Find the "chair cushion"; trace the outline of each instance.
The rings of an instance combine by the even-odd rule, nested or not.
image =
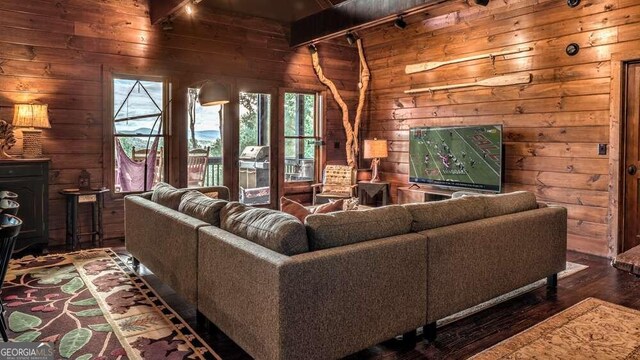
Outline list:
[[[172,209],[174,210],[178,210],[182,196],[190,190],[186,189],[177,189],[171,185],[163,182],[160,182],[154,187],[153,192],[151,197],[151,201]]]
[[[185,193],[182,197],[179,206],[178,211],[185,214],[206,222],[216,227],[220,227],[220,211],[227,203],[227,201],[213,198],[210,197],[197,191],[192,190]]]
[[[316,250],[337,247],[369,240],[405,234],[411,230],[412,219],[408,210],[400,206],[388,206],[360,211],[336,212],[328,214],[317,214],[309,215],[305,220],[310,250]]]
[[[506,215],[519,212],[531,210],[538,208],[536,197],[532,192],[524,191],[518,191],[510,193],[491,195],[485,195],[477,196],[483,198],[486,204],[485,217],[492,217]]]
[[[403,205],[410,213],[413,219],[411,229],[413,232],[417,232],[460,223],[476,220],[484,218],[485,208],[485,201],[480,196],[466,196],[460,198],[431,202],[407,204]]]
[[[297,218],[292,215],[283,212],[262,208],[255,208],[236,202],[229,202],[223,208],[220,215],[221,225],[222,229],[239,236],[284,255],[289,256],[302,253],[309,251],[309,247],[305,227]]]

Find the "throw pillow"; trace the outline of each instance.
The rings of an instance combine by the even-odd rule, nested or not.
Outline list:
[[[280,199],[280,211],[281,211],[294,216],[304,223],[305,218],[309,215],[313,214],[328,213],[332,212],[341,211],[344,209],[344,199],[342,199],[319,205],[314,208],[308,208],[301,204],[293,200],[287,198],[283,196]]]
[[[295,201],[282,196],[280,199],[280,211],[284,212],[294,216],[303,222],[306,217],[312,213],[311,211],[301,204]]]
[[[184,194],[190,190],[186,189],[177,189],[171,185],[163,182],[160,182],[154,187],[152,196],[151,197],[151,201],[172,209],[174,210],[178,210],[183,193]]]
[[[346,211],[353,211],[358,210],[359,204],[359,198],[355,197],[354,198],[346,199],[345,198],[344,203],[343,210]]]
[[[179,205],[178,211],[190,216],[206,222],[216,227],[220,227],[220,211],[227,203],[227,201],[208,197],[208,196],[197,191],[191,191],[187,192],[183,195]]]
[[[343,210],[344,203],[344,199],[338,199],[340,200],[333,201],[317,206],[313,212],[314,214],[327,213],[339,211]]]
[[[201,194],[203,194],[208,197],[212,199],[219,199],[219,193],[217,192],[204,192]]]

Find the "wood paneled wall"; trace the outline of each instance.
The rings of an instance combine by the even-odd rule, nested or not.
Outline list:
[[[598,156],[598,143],[609,144],[610,54],[640,48],[640,2],[633,0],[584,0],[577,8],[570,8],[561,0],[494,0],[486,7],[472,5],[471,1],[451,1],[424,14],[407,17],[408,27],[402,31],[389,24],[361,32],[372,73],[367,136],[390,139],[390,156],[382,161],[383,177],[393,182],[393,198],[397,187],[408,182],[408,129],[414,126],[463,125],[498,123],[504,124],[506,191],[527,190],[535,192],[539,199],[568,208],[568,248],[599,255],[607,256],[608,156]],[[408,96],[402,92],[412,87],[471,82],[496,75],[532,73],[532,84],[495,88],[469,88]],[[406,75],[403,68],[409,64],[452,59],[509,48],[531,46],[529,52],[447,66],[423,73]],[[574,41],[582,47],[578,55],[572,57],[565,55],[565,47]]]
[[[158,26],[152,27],[149,20],[147,2],[142,0],[1,0],[0,5],[0,118],[11,121],[13,103],[34,101],[49,104],[52,128],[44,131],[44,153],[51,159],[50,212],[51,245],[64,243],[64,204],[58,193],[60,189],[75,186],[81,168],[92,172],[94,183],[101,184],[105,169],[103,147],[105,117],[103,107],[108,106],[103,81],[104,74],[111,71],[126,72],[132,74],[170,76],[175,83],[184,78],[204,80],[210,78],[256,80],[290,88],[320,86],[313,71],[307,48],[289,50],[286,25],[262,19],[210,11],[198,6],[195,19],[178,18],[174,24],[174,30],[165,32]],[[320,48],[325,69],[341,88],[356,83],[357,69],[355,50],[332,44],[321,44]],[[105,218],[107,237],[121,237],[123,233],[123,200],[109,200],[106,205]],[[341,119],[328,116],[327,121],[328,136],[344,143],[344,136],[339,132]],[[185,123],[183,114],[174,114],[174,121]],[[328,152],[331,158],[338,156],[331,148]],[[330,108],[335,106],[327,99]],[[19,144],[14,150],[20,152]]]

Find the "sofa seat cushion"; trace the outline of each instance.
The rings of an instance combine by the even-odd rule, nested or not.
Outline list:
[[[531,210],[539,208],[536,197],[532,192],[524,191],[518,191],[509,193],[492,195],[481,195],[485,202],[485,216],[486,218],[511,214]]]
[[[215,198],[212,198],[205,194],[193,190],[185,193],[182,197],[179,206],[178,211],[185,214],[206,222],[214,226],[219,227],[220,225],[220,211],[227,203],[227,201]]]
[[[477,220],[484,218],[485,210],[485,202],[483,198],[479,196],[467,196],[459,198],[432,202],[408,204],[403,205],[410,213],[413,219],[411,229],[414,232],[418,232],[450,225]]]
[[[342,246],[370,240],[400,235],[410,232],[412,220],[411,215],[408,210],[401,206],[388,206],[362,211],[345,211],[326,214],[315,214],[307,216],[305,223],[309,240],[310,250],[318,250]]]
[[[284,255],[293,255],[308,252],[309,248],[305,227],[297,218],[289,214],[283,212],[261,208],[255,208],[236,202],[229,202],[222,209],[220,215],[220,227],[224,230]]]
[[[151,201],[164,206],[170,208],[174,210],[178,210],[181,201],[182,195],[189,191],[188,189],[177,189],[171,185],[166,183],[160,182],[154,187],[153,192],[151,196]]]

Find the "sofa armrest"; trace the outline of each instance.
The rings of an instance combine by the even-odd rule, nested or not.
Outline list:
[[[566,209],[559,207],[550,207],[494,217],[438,228],[420,232],[428,237],[428,303],[427,316],[430,323],[513,290],[564,270],[566,266],[567,216]]]
[[[194,260],[197,256],[198,240],[198,228],[205,226],[210,226],[210,224],[158,204],[139,196],[126,196],[125,201],[125,248],[164,282],[170,286],[179,294],[192,303],[196,304],[197,264]]]
[[[277,253],[220,229],[207,227],[201,229],[199,292],[198,303],[201,311],[237,343],[253,356],[266,359],[316,359],[339,358],[423,325],[426,319],[426,238],[417,234],[408,234],[288,257]]]
[[[278,353],[280,324],[279,319],[280,300],[279,287],[279,276],[280,266],[290,258],[216,227],[200,228],[200,249],[198,255],[199,270],[198,283],[198,310],[202,313],[251,355],[272,359],[277,357],[271,355]]]
[[[426,238],[418,234],[412,233],[292,256],[291,261],[282,265],[280,281],[282,334],[283,352],[285,358],[340,358],[423,325],[426,320]]]

